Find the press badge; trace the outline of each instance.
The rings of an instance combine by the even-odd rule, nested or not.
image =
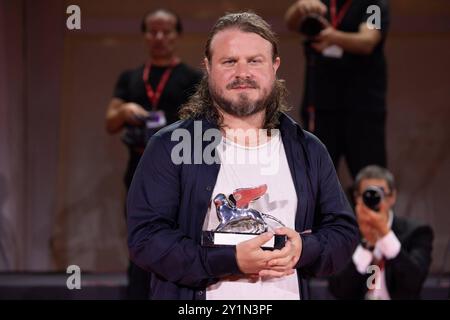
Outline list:
[[[166,125],[167,122],[164,111],[160,110],[156,111],[150,111],[149,115],[147,118],[146,123],[146,127],[149,129],[156,129],[161,128]]]
[[[340,47],[336,45],[331,45],[323,50],[322,53],[323,56],[331,58],[342,58],[343,54],[343,49]]]

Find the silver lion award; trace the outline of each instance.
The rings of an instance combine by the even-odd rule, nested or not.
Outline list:
[[[258,211],[249,207],[250,203],[257,200],[267,192],[267,186],[266,184],[253,188],[241,188],[237,189],[228,197],[222,193],[217,194],[214,198],[213,202],[215,206],[217,216],[220,224],[213,230],[207,230],[202,232],[202,237],[201,242],[203,246],[215,247],[228,246],[234,246],[241,242],[251,239],[265,232],[280,226],[284,226],[284,224],[276,218],[272,216]],[[262,246],[263,249],[280,249],[284,247],[286,240],[286,236],[282,235],[275,235],[269,241]]]

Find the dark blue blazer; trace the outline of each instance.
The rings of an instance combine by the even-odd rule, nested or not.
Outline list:
[[[191,144],[198,147],[205,130],[216,127],[207,121],[182,120],[161,130],[150,140],[135,173],[128,196],[127,206],[128,242],[131,258],[137,265],[151,273],[149,299],[205,299],[205,288],[226,276],[241,274],[235,258],[235,247],[215,248],[201,247],[200,242],[201,232],[221,164],[174,164],[171,158],[172,148],[180,142],[171,140],[172,132],[176,129],[186,129],[192,136]],[[298,232],[311,231],[302,235],[303,248],[297,267],[301,299],[308,299],[309,295],[306,279],[310,277],[331,275],[342,269],[350,259],[358,240],[358,230],[355,218],[339,182],[332,162],[324,145],[313,135],[301,129],[299,125],[285,114],[281,114],[279,128],[298,199],[295,228]],[[200,145],[204,150],[209,142],[204,140]],[[194,130],[194,126],[201,126],[201,130]]]

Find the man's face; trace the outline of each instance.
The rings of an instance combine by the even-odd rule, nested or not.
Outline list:
[[[205,63],[209,78],[209,87],[213,99],[223,111],[229,114],[240,117],[252,115],[265,108],[267,100],[272,94],[276,77],[276,72],[280,63],[278,56],[274,62],[272,59],[272,44],[260,36],[254,33],[243,32],[237,29],[227,29],[216,34],[211,41],[211,61],[205,59]]]
[[[382,189],[383,189],[384,193],[385,193],[385,197],[383,201],[386,203],[386,208],[391,209],[395,203],[396,199],[396,193],[391,190],[390,189],[386,180],[382,179],[364,179],[362,180],[361,180],[359,188],[356,197],[356,201],[358,202],[362,202],[362,194],[367,187],[372,186],[376,186]]]
[[[163,12],[157,12],[149,16],[145,20],[146,30],[144,37],[148,45],[151,57],[157,59],[171,58],[174,54],[176,42],[178,38],[178,34],[176,30],[176,19],[173,15]]]

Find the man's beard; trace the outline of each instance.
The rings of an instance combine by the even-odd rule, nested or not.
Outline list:
[[[226,98],[209,79],[209,90],[212,100],[220,109],[229,114],[238,117],[245,117],[253,115],[267,108],[268,105],[273,102],[275,90],[274,83],[270,91],[271,92],[265,94],[259,99],[255,101],[251,101],[246,93],[240,93],[236,102]],[[252,79],[237,79],[226,86],[226,90],[230,90],[243,85],[250,88],[259,89],[259,85]]]

